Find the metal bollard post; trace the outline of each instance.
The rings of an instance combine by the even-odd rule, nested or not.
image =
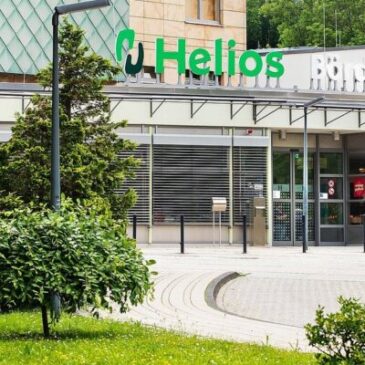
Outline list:
[[[302,215],[302,229],[303,245],[303,253],[306,253],[307,249],[306,238],[306,228],[305,230],[306,224],[306,216],[304,215]]]
[[[135,215],[133,215],[133,239],[136,240],[137,236],[137,216]]]
[[[363,215],[363,231],[364,239],[363,237],[364,252],[365,254],[365,215]]]
[[[246,254],[247,252],[247,219],[246,215],[244,215],[242,216],[243,230],[243,253]]]
[[[181,235],[180,248],[180,253],[183,254],[185,253],[184,246],[185,242],[184,244],[184,217],[185,216],[181,215],[180,220],[180,231]]]

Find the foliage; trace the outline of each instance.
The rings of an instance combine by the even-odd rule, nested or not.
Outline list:
[[[29,208],[7,212],[7,218],[0,219],[0,309],[8,311],[17,308],[38,307],[55,308],[50,302],[55,299],[54,294],[61,299],[63,312],[72,313],[81,307],[110,308],[109,300],[119,303],[123,312],[131,305],[136,305],[142,302],[145,296],[150,292],[152,285],[149,267],[153,262],[144,260],[141,253],[135,246],[135,242],[126,238],[122,226],[107,214],[104,206],[88,208],[73,204],[68,198],[59,212],[48,209],[33,210]],[[53,312],[52,320],[57,321],[58,312]]]
[[[269,47],[276,47],[278,42],[279,36],[277,31],[277,27],[273,24],[270,18],[260,11],[260,9],[265,2],[265,0],[247,0],[247,45],[248,49],[264,48]]]
[[[260,13],[267,17],[272,24],[276,26],[280,35],[279,46],[284,47],[309,46],[324,47],[324,12],[326,20],[326,47],[334,47],[338,45],[360,45],[365,43],[365,14],[364,10],[365,6],[365,0],[287,0],[268,0],[261,6]],[[336,22],[338,31],[336,33]]]
[[[1,191],[0,194],[0,217],[8,212],[21,207],[23,203],[21,199],[17,196],[12,193],[8,194],[1,194]]]
[[[60,109],[61,131],[61,190],[66,196],[76,200],[92,199],[98,197],[104,199],[110,204],[115,218],[126,219],[127,210],[136,202],[136,193],[130,189],[123,195],[114,194],[115,190],[120,188],[125,180],[134,176],[134,171],[139,161],[132,157],[124,159],[119,158],[120,151],[134,150],[135,145],[129,141],[118,139],[117,130],[125,125],[125,122],[112,123],[110,112],[110,100],[102,91],[105,84],[112,81],[113,76],[119,73],[120,69],[112,65],[110,61],[90,52],[89,48],[83,44],[83,30],[65,21],[60,30]],[[50,198],[51,102],[50,96],[35,95],[24,115],[18,115],[11,140],[0,146],[0,191],[3,198],[10,193],[27,203],[32,202],[37,205],[49,204]],[[51,65],[39,72],[38,81],[46,90],[50,89],[52,80]]]
[[[63,341],[44,341],[37,332],[40,328],[39,313],[13,313],[0,316],[0,365],[48,365],[52,363],[60,365],[83,365],[87,364],[104,365],[215,365],[313,365],[315,361],[313,355],[290,351],[280,350],[265,346],[246,344],[188,336],[144,326],[134,323],[122,323],[88,318],[64,316],[57,333],[57,338]]]
[[[320,365],[361,365],[365,364],[365,305],[354,299],[347,299],[340,297],[338,301],[341,307],[339,311],[335,313],[325,314],[323,306],[319,308],[316,313],[316,324],[306,324],[307,337],[311,346],[313,346],[321,352],[316,356]]]

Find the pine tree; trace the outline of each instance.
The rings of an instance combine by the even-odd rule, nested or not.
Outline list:
[[[67,197],[78,200],[102,199],[112,210],[114,218],[125,219],[128,209],[136,202],[136,192],[128,189],[124,195],[117,195],[114,191],[121,186],[126,179],[133,177],[138,161],[133,157],[122,159],[117,155],[122,151],[135,149],[135,145],[127,140],[119,139],[116,132],[120,128],[125,126],[125,122],[111,123],[110,100],[102,91],[105,84],[112,82],[114,76],[122,71],[109,61],[90,51],[83,41],[84,31],[66,20],[60,30],[60,112],[61,134],[61,191]],[[35,95],[24,115],[17,115],[16,121],[10,141],[0,146],[0,192],[1,198],[0,209],[21,201],[26,204],[32,202],[39,206],[50,202],[51,120],[51,99],[49,95]],[[38,73],[38,81],[46,90],[50,90],[52,79],[52,64]]]

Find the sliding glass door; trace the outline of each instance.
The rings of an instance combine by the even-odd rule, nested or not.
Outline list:
[[[303,238],[303,226],[302,222],[303,208],[303,154],[298,151],[277,151],[273,153],[273,240],[275,245],[301,245]],[[314,153],[310,152],[308,158],[308,193],[309,197],[308,210],[308,239],[309,243],[315,242],[314,185]]]

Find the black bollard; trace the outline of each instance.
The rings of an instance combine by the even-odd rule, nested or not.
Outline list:
[[[364,239],[363,237],[364,252],[365,254],[365,215],[363,215],[363,231]]]
[[[133,215],[133,239],[136,240],[137,236],[137,216],[135,215]]]
[[[243,230],[243,253],[246,254],[247,252],[247,219],[246,215],[244,215],[242,216]]]
[[[180,231],[181,235],[180,246],[180,253],[183,254],[185,253],[184,244],[184,217],[182,214],[180,217]]]
[[[303,246],[303,253],[306,253],[307,249],[306,238],[306,228],[305,230],[306,224],[306,216],[304,215],[302,215],[302,230]]]

